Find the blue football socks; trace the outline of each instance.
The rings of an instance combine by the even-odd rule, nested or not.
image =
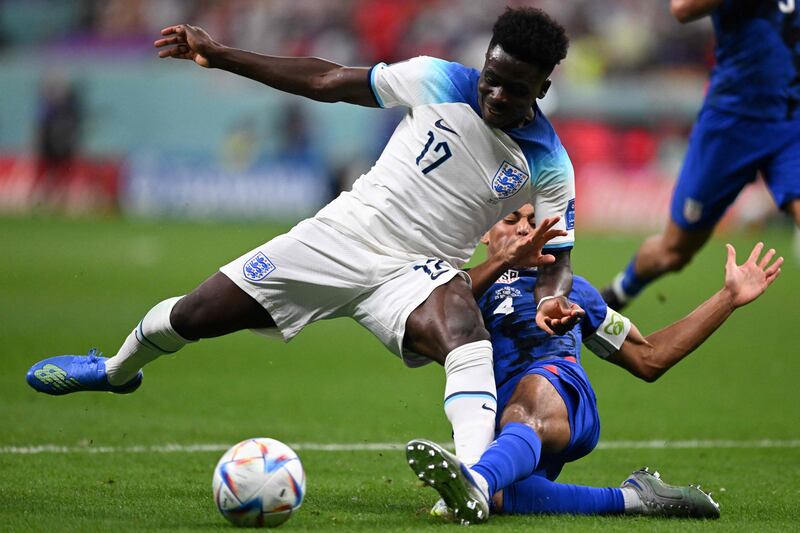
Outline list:
[[[635,268],[636,256],[634,256],[629,263],[623,273],[621,283],[621,287],[627,297],[632,298],[638,295],[654,278],[647,278],[638,276],[635,272]]]
[[[609,514],[623,514],[625,510],[624,498],[621,489],[615,488],[599,488],[557,483],[540,476],[533,475],[506,488],[503,493],[503,512],[509,514],[567,514],[586,515]]]
[[[523,423],[510,423],[506,424],[497,438],[482,455],[478,463],[472,466],[473,470],[483,476],[488,484],[488,493],[490,498],[495,492],[531,475],[535,470],[541,455],[541,441],[533,429]]]

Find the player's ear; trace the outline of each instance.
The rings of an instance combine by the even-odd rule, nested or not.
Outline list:
[[[540,92],[536,98],[540,99],[544,98],[551,85],[551,80],[547,79],[543,84]]]
[[[482,237],[480,241],[483,244],[488,246],[489,244],[489,232],[486,232]]]

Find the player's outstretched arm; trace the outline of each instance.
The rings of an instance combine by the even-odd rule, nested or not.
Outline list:
[[[770,249],[761,257],[764,245],[759,242],[753,249],[747,261],[741,265],[736,265],[736,252],[733,246],[727,244],[727,261],[725,267],[725,280],[723,288],[704,302],[690,314],[676,323],[645,337],[633,326],[619,351],[609,356],[608,360],[626,369],[638,377],[647,381],[654,381],[704,342],[736,309],[757,299],[780,274],[783,257],[773,260],[776,250]]]
[[[369,68],[343,66],[323,59],[268,56],[224,46],[214,40],[202,28],[185,24],[165,27],[161,32],[162,37],[153,43],[159,50],[159,57],[191,60],[204,68],[219,68],[254,80],[279,90],[324,102],[345,102],[370,107],[378,107],[369,84]]]
[[[671,11],[674,17],[681,23],[688,23],[708,15],[716,9],[722,2],[722,0],[671,0],[670,5]]]
[[[568,235],[566,231],[552,228],[559,222],[560,216],[546,219],[527,235],[519,235],[505,242],[504,246],[480,264],[467,271],[471,279],[473,296],[478,299],[508,268],[527,268],[538,267],[555,262],[556,258],[550,254],[543,254],[543,247],[550,240],[556,237]]]

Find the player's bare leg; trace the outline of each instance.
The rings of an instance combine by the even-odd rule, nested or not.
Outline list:
[[[446,284],[434,289],[425,302],[412,312],[407,320],[404,345],[407,349],[425,356],[444,365],[446,376],[445,399],[445,411],[453,427],[454,439],[458,456],[469,465],[477,460],[494,437],[496,406],[496,389],[493,370],[492,347],[479,310],[468,284],[460,275]]]
[[[795,224],[794,235],[794,241],[793,245],[795,257],[797,264],[800,265],[800,199],[794,199],[787,204],[784,209],[792,218]]]
[[[134,392],[142,382],[141,368],[161,355],[176,352],[189,343],[199,339],[219,336],[248,328],[267,328],[275,325],[267,311],[223,274],[217,272],[186,296],[171,298],[158,303],[149,311],[127,338],[115,356],[107,359],[97,355],[94,349],[85,356],[60,356],[48,358],[34,365],[27,374],[28,383],[38,391],[58,395],[81,391],[106,391],[120,393]]]
[[[664,232],[650,237],[645,240],[625,270],[617,275],[613,281],[600,292],[609,307],[619,311],[628,303],[648,284],[667,273],[679,271],[685,267],[710,238],[714,228],[692,231],[685,230],[670,220]]]
[[[217,272],[176,303],[170,314],[170,320],[177,333],[187,339],[195,340],[220,336],[246,329],[257,329],[274,327],[275,323],[264,307],[242,290],[224,274]]]

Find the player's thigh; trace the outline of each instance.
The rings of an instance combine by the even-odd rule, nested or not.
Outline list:
[[[314,321],[348,315],[351,304],[373,283],[380,257],[328,226],[310,221],[304,221],[287,234],[279,236],[241,256],[219,270],[266,310],[274,321],[284,342],[290,340],[306,325]],[[258,331],[273,337],[276,332]]]
[[[700,114],[691,134],[689,146],[672,198],[670,215],[673,222],[682,229],[692,231],[713,228],[744,186],[755,179],[758,168],[762,165],[769,152],[769,147],[759,143],[757,124],[748,119],[706,107]]]
[[[176,303],[171,312],[170,321],[177,332],[186,338],[193,339],[216,337],[244,329],[258,329],[275,327],[275,322],[264,307],[219,271],[210,277]]]
[[[400,273],[383,282],[356,305],[352,316],[374,334],[409,366],[418,366],[435,361],[443,364],[448,353],[459,346],[473,341],[489,339],[479,310],[466,280],[466,274],[445,261],[431,258],[406,264]]]
[[[570,442],[571,434],[568,411],[566,404],[560,393],[548,379],[539,374],[527,374],[519,381],[500,418],[500,428],[511,422],[522,423],[532,427],[542,441],[542,449],[545,453],[552,454],[559,453],[565,449]]]
[[[764,171],[765,181],[777,205],[792,216],[796,223],[800,224],[800,214],[797,202],[800,198],[800,120],[780,122],[780,127],[776,127],[772,137],[774,142],[778,145],[773,157]]]
[[[672,220],[670,220],[661,236],[662,252],[668,254],[676,254],[691,257],[707,242],[713,232],[713,228],[708,228],[686,229],[678,225]]]
[[[434,289],[423,302],[412,311],[407,319],[404,340],[404,347],[413,352],[424,355],[443,364],[447,355],[453,350],[465,344],[482,340],[489,340],[489,335],[484,325],[482,317],[470,287],[462,276],[456,276],[448,282]]]

